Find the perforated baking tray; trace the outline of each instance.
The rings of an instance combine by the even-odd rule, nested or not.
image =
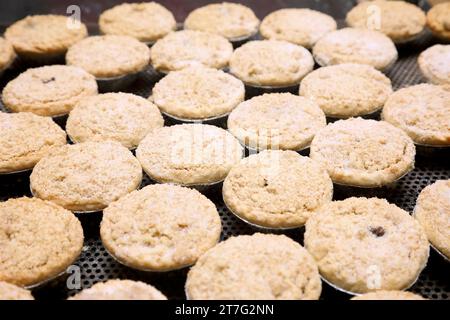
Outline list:
[[[134,270],[121,265],[108,255],[99,238],[99,226],[101,219],[101,213],[77,215],[83,226],[85,237],[84,247],[81,255],[75,265],[80,268],[80,288],[68,289],[65,280],[53,283],[39,289],[35,289],[33,293],[37,299],[64,299],[84,288],[88,288],[97,282],[118,278],[139,280],[150,283],[158,288],[171,299],[185,299],[184,291],[187,269],[164,273],[147,273]],[[412,213],[418,193],[426,186],[439,179],[450,179],[450,159],[448,151],[441,150],[436,152],[419,154],[416,159],[416,168],[398,183],[397,187],[386,195],[387,200],[395,204]],[[421,38],[409,44],[403,45],[399,48],[400,59],[387,73],[393,82],[394,89],[424,82],[417,65],[417,55],[427,47],[433,44],[433,39],[428,32]],[[448,274],[450,264],[432,250],[427,266],[411,290],[427,298],[434,299],[450,299],[450,286]],[[206,194],[216,205],[222,219],[223,229],[222,240],[234,235],[249,234],[259,231],[239,220],[228,211],[223,203],[220,190],[216,190]],[[14,175],[0,176],[0,202],[12,197],[29,196],[29,172]],[[134,84],[125,91],[148,97],[151,93],[151,89],[159,77],[150,69],[139,75]],[[351,297],[336,290],[324,283],[321,299],[348,299]],[[12,70],[7,71],[0,81],[0,87],[23,70],[22,66],[16,63]],[[303,229],[295,229],[278,233],[284,233],[296,241],[303,242]],[[336,192],[334,199],[342,199],[349,195]],[[149,178],[145,177],[144,185],[151,183]],[[0,109],[6,111],[0,103]]]

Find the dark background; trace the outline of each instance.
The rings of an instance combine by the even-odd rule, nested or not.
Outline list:
[[[96,24],[99,14],[103,11],[117,4],[125,2],[131,2],[152,1],[150,0],[133,1],[113,0],[99,0],[95,1],[83,0],[0,0],[0,25],[7,26],[27,15],[34,14],[46,14],[50,13],[61,14],[66,14],[66,7],[73,4],[79,5],[82,13],[81,17],[83,22],[89,25]],[[292,7],[306,7],[322,11],[331,15],[338,19],[343,19],[346,13],[356,2],[356,0],[226,0],[232,2],[239,2],[251,7],[259,18],[262,18],[270,12],[281,8]],[[188,13],[194,9],[209,3],[221,2],[222,0],[213,1],[203,0],[156,0],[173,12],[178,22],[183,22]]]

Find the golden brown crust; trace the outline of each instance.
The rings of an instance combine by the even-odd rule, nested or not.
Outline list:
[[[85,289],[67,300],[167,300],[167,298],[159,291],[151,285],[138,281],[126,280],[116,280],[118,279],[94,284],[91,288]]]
[[[420,54],[418,59],[418,63],[421,71],[424,76],[432,83],[438,85],[450,85],[450,45],[441,45],[437,44],[427,49]]]
[[[300,87],[300,95],[301,95],[317,103],[328,117],[343,118],[360,116],[376,112],[382,108],[392,91],[392,87],[390,79],[381,72],[368,65],[358,64],[339,64],[339,65],[324,67],[318,69],[307,75],[302,81]]]
[[[211,249],[199,259],[197,263],[189,272],[185,288],[188,299],[213,300],[317,300],[321,292],[321,282],[316,265],[309,253],[299,244],[284,235],[262,234],[255,234],[251,236],[239,236],[230,238]]]
[[[148,46],[134,38],[128,36],[108,35],[103,36],[91,36],[73,45],[67,52],[66,59],[67,64],[77,66],[82,68],[97,78],[107,78],[118,77],[139,72],[148,66],[150,58],[150,50]]]
[[[327,169],[334,183],[364,187],[377,187],[392,183],[414,168],[415,148],[413,141],[401,130],[383,121],[367,120],[360,118],[352,118],[347,120],[340,120],[329,125],[316,134],[311,145],[310,157],[322,163]]]
[[[232,44],[225,38],[219,35],[206,32],[189,30],[184,30],[171,33],[156,42],[151,49],[151,59],[153,67],[157,70],[163,72],[167,72],[179,70],[192,66],[202,65],[217,69],[221,69],[227,67],[233,51]]]
[[[83,232],[80,222],[72,213],[53,203],[34,198],[20,198],[9,200],[5,202],[0,202],[0,241],[2,245],[0,252],[0,280],[23,286],[32,286],[52,278],[65,271],[68,266],[73,263],[80,253],[83,245]]]
[[[237,3],[224,2],[220,3],[213,3],[196,9],[189,14],[184,23],[185,29],[204,31],[218,34],[227,38],[231,41],[245,37],[251,36],[257,32],[259,24],[259,20],[251,9],[243,5]]]
[[[113,7],[103,12],[99,18],[99,26],[100,30],[103,34],[131,36],[143,42],[153,42],[163,37],[176,29],[176,22],[172,13],[159,3],[153,2],[141,3],[124,3]]]
[[[9,41],[4,39],[5,38],[0,37],[0,73],[11,65],[14,60],[16,56],[15,52],[13,48],[13,47]]]
[[[66,134],[60,127],[49,118],[35,115],[31,113],[2,113],[0,115],[0,173],[6,173],[19,171],[33,168],[37,162],[54,148],[66,144]]]
[[[251,41],[245,44],[234,51],[230,61],[230,72],[247,84],[254,86],[271,86],[275,87],[286,86],[293,86],[299,84],[300,80],[308,73],[312,71],[314,64],[313,58],[308,50],[300,46],[285,41],[273,40],[262,40],[258,41]]]
[[[82,69],[77,67],[60,65],[54,65],[37,68],[29,69],[7,84],[3,90],[2,95],[3,102],[7,108],[14,112],[30,112],[44,116],[58,116],[66,114],[71,111],[78,102],[85,97],[97,94],[98,90],[97,84],[94,77]]]
[[[74,109],[70,113],[66,125],[66,130],[71,140],[77,143],[89,141],[105,141],[109,140],[119,142],[126,147],[130,149],[136,148],[140,141],[153,129],[164,126],[164,121],[161,114],[156,106],[145,98],[131,94],[125,93],[108,93],[86,98],[80,101]]]
[[[420,296],[420,295],[405,291],[392,291],[381,290],[369,293],[353,297],[351,300],[427,300]]]
[[[198,66],[196,67],[191,67],[178,71],[172,72],[157,83],[152,90],[152,98],[154,102],[161,110],[161,111],[177,118],[186,119],[202,119],[220,116],[227,114],[245,99],[245,88],[242,82],[229,74],[215,69]]]
[[[274,228],[292,228],[304,225],[308,218],[313,215],[322,206],[332,200],[333,190],[332,182],[326,170],[318,163],[293,151],[283,151],[267,150],[258,154],[252,155],[244,159],[237,165],[233,167],[223,183],[223,197],[227,206],[232,212],[246,221],[263,227]]]
[[[327,34],[318,41],[313,49],[313,54],[316,61],[320,66],[325,66],[346,63],[354,63],[367,64],[372,66],[379,70],[383,70],[389,67],[397,60],[398,56],[397,50],[392,40],[381,32],[364,29],[348,28],[344,28]]]
[[[317,262],[321,275],[328,281],[339,288],[352,293],[365,293],[378,290],[404,290],[412,285],[426,265],[429,254],[429,246],[425,232],[418,222],[405,211],[383,199],[371,198],[349,198],[342,201],[334,201],[324,206],[307,221],[304,241],[306,249],[310,252]]]
[[[148,175],[153,179],[159,182],[174,183],[184,185],[199,185],[220,182],[225,178],[231,168],[240,161],[243,155],[243,149],[238,140],[225,130],[211,125],[197,124],[183,124],[155,129],[145,137],[136,150],[136,155]]]
[[[446,146],[450,146],[450,88],[428,84],[420,84],[398,90],[389,97],[383,109],[382,116],[384,120],[405,131],[413,140],[417,145]]]
[[[106,141],[108,142],[88,142],[72,145],[68,145],[55,149],[48,155],[40,160],[33,170],[30,179],[31,190],[36,197],[54,202],[70,210],[77,211],[96,211],[101,210],[114,201],[138,188],[142,180],[142,169],[139,163],[129,150],[116,142]]]
[[[311,49],[317,41],[326,34],[337,29],[337,22],[330,16],[315,10],[305,9],[288,8],[275,11],[266,16],[263,20],[260,27],[260,32],[263,37],[267,39],[280,40],[288,41]]]
[[[104,211],[100,232],[102,241],[107,250],[119,261],[133,268],[150,271],[162,271],[175,270],[194,264],[200,256],[219,242],[221,231],[221,220],[214,203],[196,190],[168,184],[155,184],[133,192],[112,203]]]
[[[414,212],[415,217],[424,228],[431,244],[445,256],[450,259],[450,193],[450,180],[438,180],[438,181],[424,188],[419,195]]]
[[[289,93],[273,93],[255,97],[240,104],[228,117],[228,130],[243,144],[253,149],[271,149],[294,150],[301,150],[309,146],[314,136],[318,130],[326,125],[326,119],[323,112],[316,103],[305,98],[296,96]]]
[[[435,35],[445,40],[450,40],[450,3],[446,2],[444,3],[438,4],[434,6],[428,11],[427,16],[427,24],[433,33]]]
[[[347,14],[346,21],[349,26],[356,28],[367,28],[380,31],[388,36],[395,42],[402,42],[410,40],[417,36],[423,31],[426,24],[426,15],[418,6],[404,1],[394,1],[377,0],[360,3]],[[378,21],[379,18],[379,26],[375,25]],[[379,17],[373,16],[378,14]]]
[[[9,40],[13,45],[15,50],[19,55],[27,57],[44,57],[64,54],[69,47],[87,36],[87,29],[85,25],[79,22],[74,21],[72,18],[60,15],[37,15],[29,16],[16,22],[5,30],[5,38]]]

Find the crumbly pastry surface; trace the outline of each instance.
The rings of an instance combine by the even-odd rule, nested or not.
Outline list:
[[[326,170],[318,163],[293,151],[283,151],[267,150],[258,154],[252,155],[244,159],[237,165],[233,167],[223,183],[223,197],[226,204],[234,214],[249,222],[260,226],[272,228],[289,228],[301,226],[322,206],[332,200],[333,190],[332,182]]]
[[[142,169],[139,163],[129,150],[118,143],[109,141],[107,142],[88,142],[72,145],[67,145],[56,149],[40,160],[33,170],[30,179],[31,190],[36,197],[51,201],[73,211],[94,211],[101,210],[124,195],[138,188],[142,180]]]
[[[371,198],[349,198],[342,201],[335,201],[324,206],[307,221],[304,240],[305,248],[311,253],[318,265],[321,275],[329,282],[341,289],[354,293],[365,293],[378,290],[404,290],[413,284],[425,266],[429,255],[429,245],[425,232],[418,222],[405,211],[383,199]]]
[[[400,128],[406,132],[414,141],[417,144],[437,146],[450,146],[450,88],[428,84],[420,84],[398,90],[389,97],[383,109],[382,115],[383,119]]]
[[[175,117],[185,119],[202,119],[224,115],[230,112],[240,103],[245,99],[245,88],[243,82],[229,74],[219,70],[198,66],[196,67],[191,67],[178,71],[172,72],[157,83],[152,90],[152,98],[155,104],[164,112]]]
[[[1,37],[0,38],[0,72],[9,67],[14,60],[16,56],[14,49],[10,42]]]
[[[99,283],[94,284],[91,288],[85,289],[67,300],[167,300],[167,298],[158,290],[152,286],[143,282],[138,281],[114,279]]]
[[[136,150],[136,156],[147,174],[153,179],[159,182],[167,182],[185,185],[193,185],[213,183],[222,181],[232,167],[240,161],[243,155],[243,149],[238,140],[225,130],[214,126],[201,124],[183,124],[155,129],[145,137]]]
[[[245,235],[230,238],[214,247],[201,257],[195,266],[189,271],[185,287],[188,299],[200,300],[317,300],[321,292],[321,282],[316,264],[309,253],[298,243],[283,235],[263,234],[258,233],[251,236]]]
[[[49,118],[35,115],[31,113],[8,113],[0,112],[0,173],[6,173],[30,169],[44,156],[53,148],[59,146],[66,144],[66,134],[60,127]]]
[[[251,9],[241,4],[226,2],[214,3],[196,9],[189,14],[184,23],[185,29],[204,31],[218,34],[227,38],[231,41],[237,39],[250,36],[257,32],[259,24],[259,20]]]
[[[260,28],[261,35],[266,39],[283,40],[297,44],[307,48],[312,48],[317,41],[326,34],[337,29],[337,23],[332,17],[318,11],[302,8],[303,9],[290,8],[275,11],[271,13],[263,19]]]
[[[375,0],[361,3],[356,6],[347,14],[346,21],[349,26],[357,28],[366,28],[380,31],[388,36],[395,42],[402,42],[410,40],[418,35],[424,30],[426,23],[426,16],[423,10],[413,4],[403,1],[395,1]],[[380,15],[378,19],[376,15]]]
[[[393,291],[385,290],[381,290],[373,292],[372,292],[353,297],[351,300],[427,300],[420,296],[420,295],[405,291],[401,291],[391,290]]]
[[[392,87],[390,79],[381,72],[368,65],[358,64],[339,64],[339,65],[324,67],[318,69],[309,74],[302,80],[300,88],[300,95],[310,99],[318,104],[327,116],[339,118],[366,115],[380,110],[392,92]]]
[[[16,22],[6,29],[5,34],[5,38],[11,42],[16,52],[20,55],[33,58],[38,57],[60,55],[65,53],[69,47],[87,36],[87,29],[84,24],[62,15],[34,15],[25,18]]]
[[[273,40],[262,40],[260,41],[251,41],[245,44],[234,51],[230,61],[230,72],[249,85],[258,86],[288,86],[298,84],[303,77],[308,73],[312,71],[314,64],[313,58],[308,50],[300,46],[285,41]]]
[[[121,262],[131,267],[143,270],[164,271],[179,269],[194,264],[201,255],[217,244],[220,238],[221,230],[221,220],[214,203],[196,190],[174,185],[164,184],[155,184],[133,192],[117,201],[104,210],[100,231],[102,241],[107,250]]]
[[[153,42],[163,37],[176,29],[176,22],[172,13],[159,3],[153,2],[141,3],[124,3],[113,7],[103,12],[99,18],[99,25],[100,31],[104,34],[121,35],[130,36],[144,42]]]
[[[445,40],[450,40],[450,3],[446,2],[432,7],[427,14],[427,24],[433,33],[435,35]]]
[[[54,116],[66,114],[84,97],[95,95],[98,91],[97,84],[94,77],[82,69],[77,67],[60,65],[53,65],[29,69],[7,84],[3,90],[2,97],[3,102],[7,108],[14,112],[30,112],[44,116]]]
[[[65,271],[68,266],[73,263],[80,253],[83,245],[83,232],[80,222],[72,213],[53,203],[34,198],[19,198],[9,200],[5,202],[0,202],[0,241],[1,245],[0,256],[0,281],[4,281],[21,286],[32,286],[52,278]]]
[[[318,130],[326,125],[326,119],[324,114],[317,104],[307,99],[288,93],[273,93],[255,97],[242,103],[235,109],[232,112],[228,118],[228,130],[245,145],[253,149],[267,149],[300,150],[309,146],[314,136]]]
[[[105,35],[103,36],[91,36],[73,45],[68,51],[66,57],[66,61],[68,65],[74,65],[82,68],[91,74],[98,78],[107,78],[118,77],[139,72],[146,68],[149,63],[150,57],[150,49],[143,43],[132,37],[115,35]]]
[[[415,217],[424,228],[431,244],[445,256],[450,259],[450,179],[448,180],[440,180],[424,188],[418,197],[414,213]]]
[[[139,281],[114,279],[103,282],[98,282],[88,289],[84,289],[68,299],[66,300],[167,300],[167,297],[156,288],[146,283]]]
[[[345,28],[327,34],[318,41],[313,49],[313,54],[315,59],[319,65],[324,66],[346,63],[357,63],[370,65],[380,70],[385,69],[391,65],[397,60],[398,56],[397,50],[392,40],[380,32],[366,29],[350,28]]]
[[[221,69],[226,67],[233,52],[232,44],[225,38],[219,35],[201,31],[188,30],[184,30],[171,33],[162,39],[157,41],[151,50],[151,59],[153,67],[157,70],[164,72],[168,72],[183,69],[190,66],[204,65],[212,68]]]
[[[70,113],[66,125],[66,129],[71,140],[77,143],[89,141],[105,141],[109,140],[119,142],[127,148],[132,149],[136,147],[139,143],[152,129],[164,126],[164,121],[159,110],[153,103],[142,97],[127,93],[107,93],[86,98],[81,101]]]
[[[437,44],[427,49],[420,54],[418,60],[419,66],[422,73],[431,83],[438,85],[450,85],[450,45],[441,45]]]
[[[31,293],[30,291],[15,285],[6,282],[0,281],[0,300],[34,300],[34,298]]]
[[[334,183],[364,187],[377,187],[392,183],[414,168],[415,148],[413,141],[401,130],[383,121],[367,120],[360,118],[352,118],[347,120],[340,120],[329,125],[317,133],[312,142],[311,146],[310,157],[325,165]]]

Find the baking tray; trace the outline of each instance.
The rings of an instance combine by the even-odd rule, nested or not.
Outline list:
[[[35,297],[43,300],[64,299],[74,294],[83,288],[87,288],[98,282],[116,278],[140,280],[152,284],[160,290],[171,299],[185,299],[184,291],[187,269],[163,273],[149,273],[133,270],[118,263],[107,253],[99,238],[99,226],[102,217],[101,212],[77,215],[83,226],[85,237],[85,241],[82,253],[75,265],[79,267],[80,273],[80,288],[68,289],[64,280],[32,291]],[[387,200],[412,213],[419,192],[426,186],[439,179],[450,179],[450,157],[447,149],[431,155],[418,155],[416,159],[416,168],[398,183],[397,187],[387,196]],[[387,73],[393,83],[394,89],[425,82],[417,66],[417,57],[420,52],[435,42],[432,36],[427,32],[422,38],[408,44],[399,47],[399,60]],[[432,249],[427,266],[411,290],[429,299],[450,300],[450,283],[448,275],[449,264]],[[204,194],[216,204],[222,220],[223,230],[221,238],[223,240],[235,235],[250,234],[261,231],[250,226],[238,219],[227,210],[221,197],[221,190],[217,190]],[[0,176],[0,201],[4,201],[9,198],[25,196],[31,196],[29,192],[29,172],[10,175]],[[151,94],[151,89],[159,77],[150,69],[140,75],[130,88],[124,91],[147,97]],[[324,282],[321,299],[348,300],[350,296],[334,289]],[[25,69],[18,63],[0,79],[0,89],[8,81]],[[303,229],[276,232],[282,233],[301,243],[303,242]],[[335,193],[334,200],[343,199],[346,195]],[[143,185],[152,184],[151,180],[145,175]],[[4,106],[0,104],[0,109],[5,112]]]

